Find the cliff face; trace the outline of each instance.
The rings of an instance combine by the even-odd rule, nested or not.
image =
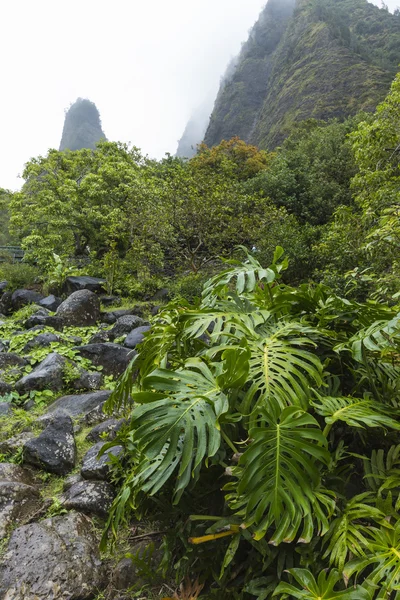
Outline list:
[[[385,96],[400,61],[400,18],[363,0],[269,0],[242,49],[234,68],[221,85],[204,141],[211,146],[236,135],[263,148],[272,148],[280,144],[295,122],[310,118],[320,119],[343,118],[361,110],[372,111]]]
[[[61,141],[59,150],[63,151],[67,149],[72,150],[77,150],[85,148],[94,149],[97,142],[106,137],[102,129],[99,112],[95,104],[86,99],[79,98],[69,109],[66,113]]]

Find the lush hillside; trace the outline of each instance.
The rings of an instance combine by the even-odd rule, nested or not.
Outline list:
[[[296,4],[290,0],[282,4],[274,0],[270,0],[250,34],[249,39],[243,47],[235,68],[220,89],[205,137],[206,144],[212,145],[236,135],[261,147],[275,147],[287,136],[295,122],[310,118],[326,120],[335,117],[342,119],[361,110],[372,111],[385,96],[400,59],[400,18],[363,0],[297,0]]]
[[[94,149],[97,142],[106,137],[102,129],[99,111],[94,103],[86,99],[79,98],[71,106],[66,114],[60,146],[60,151],[67,150],[79,150],[85,148]]]

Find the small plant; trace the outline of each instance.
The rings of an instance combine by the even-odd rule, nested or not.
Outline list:
[[[39,272],[37,268],[31,265],[24,263],[11,263],[5,262],[0,264],[0,281],[5,279],[8,283],[8,290],[11,291],[22,288],[28,288],[39,281]]]

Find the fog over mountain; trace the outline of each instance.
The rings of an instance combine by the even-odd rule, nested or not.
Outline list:
[[[161,0],[145,3],[117,0],[111,4],[103,0],[67,1],[37,0],[16,0],[1,3],[0,12],[3,30],[0,40],[0,51],[6,59],[2,64],[3,88],[0,116],[1,146],[0,169],[0,186],[14,189],[20,186],[17,176],[31,157],[46,153],[49,147],[58,148],[62,133],[65,109],[78,98],[90,98],[98,107],[108,139],[131,142],[153,157],[162,157],[165,152],[175,153],[178,141],[197,106],[212,105],[218,91],[220,80],[230,60],[239,53],[241,45],[265,4],[265,0],[204,0],[200,3],[175,0],[166,3]],[[389,8],[394,10],[399,0],[389,0]]]

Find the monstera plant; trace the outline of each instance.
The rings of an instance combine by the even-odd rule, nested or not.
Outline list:
[[[397,307],[368,302],[361,304],[337,296],[321,285],[303,285],[296,289],[281,283],[280,274],[287,266],[282,249],[277,247],[272,265],[265,269],[247,252],[245,262],[231,261],[226,270],[208,281],[196,306],[176,299],[158,314],[132,362],[108,402],[108,410],[124,407],[130,414],[129,426],[111,444],[123,444],[126,450],[118,495],[111,510],[103,544],[134,511],[144,512],[158,506],[174,520],[175,532],[190,529],[190,540],[184,540],[180,550],[205,585],[201,598],[294,598],[360,600],[378,598],[400,598],[400,454],[398,445],[400,388],[400,315]],[[203,565],[207,552],[194,557],[192,548],[207,546],[214,564],[209,568]],[[177,547],[169,560],[182,564]]]

